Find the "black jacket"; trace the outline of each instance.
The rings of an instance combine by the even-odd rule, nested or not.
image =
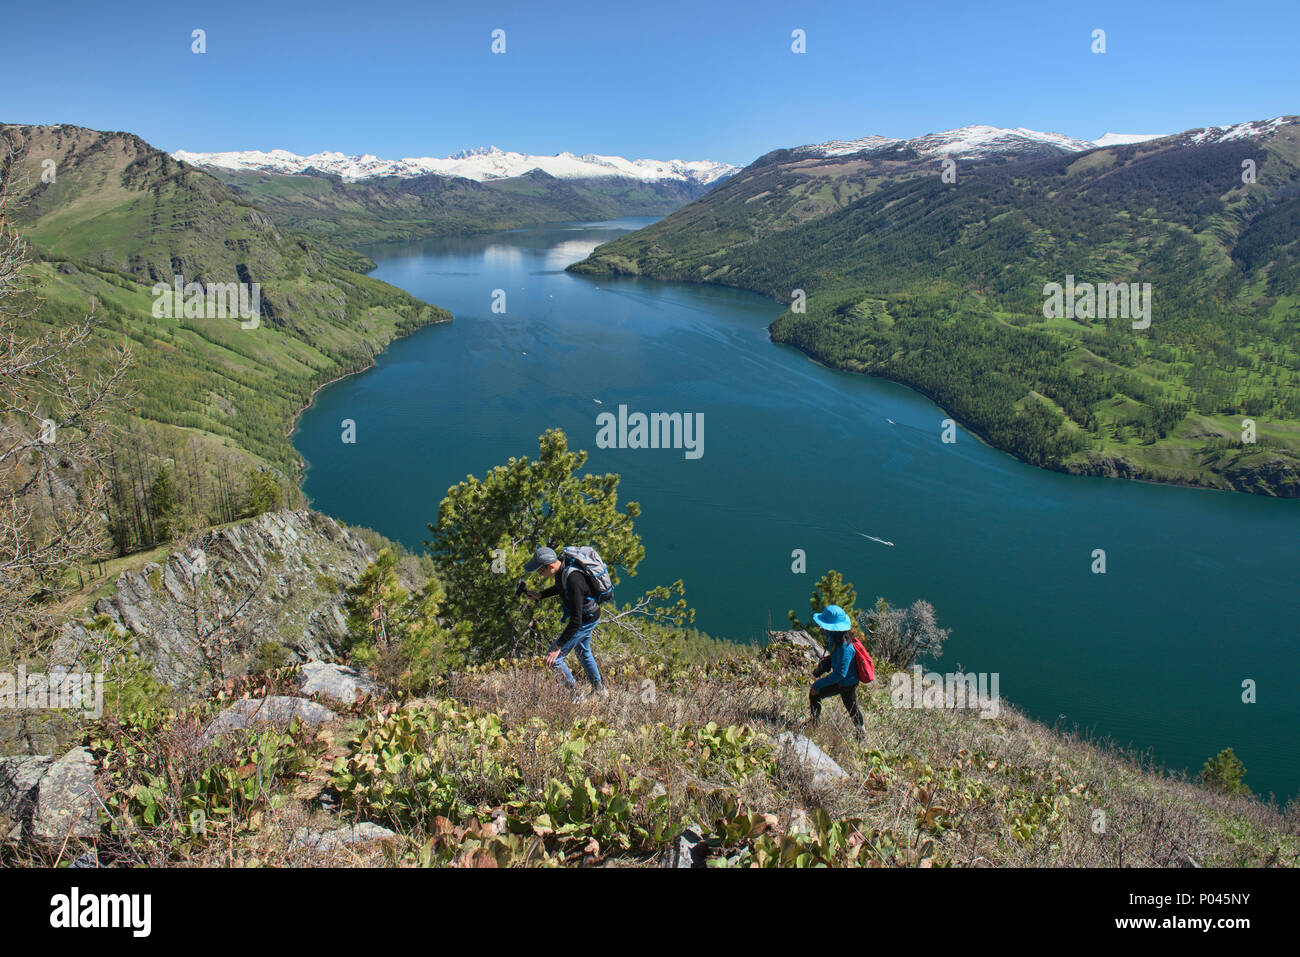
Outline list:
[[[578,628],[597,619],[600,613],[599,605],[595,600],[591,584],[587,576],[580,569],[566,567],[557,572],[557,583],[541,592],[539,597],[544,598],[559,595],[568,615],[566,627],[557,640],[561,644],[571,638]],[[562,593],[561,584],[565,586]]]

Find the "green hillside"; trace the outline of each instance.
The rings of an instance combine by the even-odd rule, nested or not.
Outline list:
[[[238,513],[218,507],[220,483],[213,471],[237,472],[269,465],[281,474],[286,495],[294,497],[300,463],[288,437],[295,417],[322,383],[364,368],[395,337],[451,315],[357,271],[372,265],[361,255],[277,227],[267,213],[204,172],[178,163],[131,134],[98,132],[75,127],[2,126],[0,136],[13,143],[26,178],[18,220],[36,263],[28,332],[77,321],[90,311],[97,317],[99,350],[88,361],[125,342],[133,356],[128,418],[122,422],[124,450],[140,473],[132,497],[141,497],[158,468],[193,461],[189,507],[214,521],[231,519]],[[186,282],[259,284],[261,309],[254,328],[236,318],[155,317],[153,284],[171,284],[177,274]],[[53,162],[53,182],[46,182],[47,160]]]
[[[953,184],[894,150],[811,164],[786,151],[765,157],[713,193],[660,223],[601,247],[574,271],[720,283],[758,290],[790,304],[799,288],[808,296],[804,313],[789,311],[773,322],[772,335],[835,367],[899,380],[929,395],[985,439],[1038,466],[1293,496],[1300,495],[1300,250],[1295,227],[1300,216],[1300,126],[1290,123],[1262,137],[1201,144],[1186,136],[1057,157],[967,166]],[[1151,328],[1135,330],[1129,318],[1044,318],[1045,283],[1151,283]],[[1255,421],[1256,441],[1242,443],[1244,418]],[[1244,160],[1256,164],[1256,182],[1243,183]]]

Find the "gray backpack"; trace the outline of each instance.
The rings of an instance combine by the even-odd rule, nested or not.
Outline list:
[[[602,604],[612,600],[613,594],[613,582],[606,565],[596,550],[592,546],[570,547],[563,548],[561,558],[564,564],[564,580],[567,584],[567,576],[570,570],[578,570],[586,575],[593,591],[592,597],[596,603]]]

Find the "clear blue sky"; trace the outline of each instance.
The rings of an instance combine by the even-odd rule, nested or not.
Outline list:
[[[0,41],[0,122],[63,123],[134,132],[162,150],[288,149],[302,154],[328,149],[387,157],[442,155],[483,144],[543,155],[563,150],[666,159],[716,159],[743,165],[771,148],[874,134],[909,136],[976,123],[1053,130],[1091,140],[1108,131],[1152,134],[1300,112],[1296,43],[1300,33],[1300,1],[1262,0],[1239,4],[1193,0],[1126,0],[1119,2],[892,0],[888,2],[679,2],[675,0],[498,3],[277,1],[188,2],[73,1],[56,5],[18,4],[7,13]],[[191,54],[191,30],[206,29],[208,53]],[[507,54],[490,53],[492,29],[506,30]],[[808,53],[791,53],[791,30],[806,30]],[[1092,30],[1106,30],[1107,53],[1090,53]]]

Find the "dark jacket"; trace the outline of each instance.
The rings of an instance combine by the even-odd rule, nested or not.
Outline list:
[[[566,627],[557,640],[561,644],[571,638],[583,624],[587,624],[597,619],[600,612],[599,605],[595,600],[591,584],[587,576],[579,569],[566,566],[558,572],[556,584],[539,593],[540,598],[560,595],[564,616],[567,620]],[[574,614],[574,609],[579,609],[578,613]]]

